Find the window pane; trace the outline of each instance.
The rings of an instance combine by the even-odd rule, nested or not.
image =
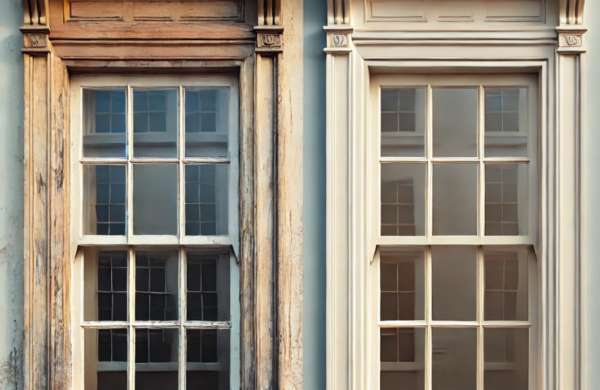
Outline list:
[[[177,250],[156,250],[154,251],[136,251],[135,255],[136,263],[136,294],[135,315],[136,321],[155,321],[178,320],[178,254]]]
[[[125,89],[101,90],[83,89],[83,157],[126,157],[126,94]]]
[[[212,330],[187,329],[187,389],[201,390],[224,389],[229,389],[229,347],[230,329]],[[216,366],[213,370],[206,370],[206,363],[212,364]]]
[[[485,157],[527,157],[528,135],[528,121],[527,92],[526,88],[495,89],[485,88]]]
[[[185,170],[185,207],[186,235],[204,235],[208,236],[221,235],[227,235],[229,222],[228,216],[229,176],[229,166],[224,164],[218,165],[186,165]]]
[[[83,170],[83,234],[102,235],[126,235],[126,167],[123,165],[84,165]]]
[[[476,320],[477,291],[476,282],[477,247],[452,247],[432,247],[432,295],[433,301],[432,308],[433,320],[454,320],[469,321]]]
[[[433,235],[477,235],[477,164],[465,163],[455,164],[433,164]]]
[[[178,183],[177,165],[133,165],[133,202],[134,214],[133,223],[134,234],[159,235],[176,235],[178,224],[178,209],[177,205]]]
[[[528,164],[486,164],[485,169],[485,235],[527,235],[528,210]]]
[[[186,157],[226,157],[230,154],[228,152],[229,130],[229,93],[228,89],[222,88],[216,89],[186,89],[185,94],[185,139]]]
[[[424,235],[425,227],[425,197],[426,165],[414,163],[386,163],[381,165],[381,236],[407,236]]]
[[[507,389],[516,390],[527,390],[529,378],[529,329],[498,329],[484,328],[484,359],[485,365],[484,384],[485,390],[503,390]]]
[[[425,88],[385,88],[381,90],[381,156],[388,156],[419,157],[424,157],[425,132],[426,92]]]
[[[128,274],[127,251],[108,251],[104,250],[98,251],[90,250],[86,250],[84,278],[85,287],[84,296],[85,307],[84,316],[84,321],[127,321],[127,286]]]
[[[485,320],[528,320],[528,302],[529,298],[528,289],[528,248],[506,249],[486,249],[484,250],[485,266]]]
[[[135,355],[136,361],[135,384],[135,388],[141,390],[177,390],[178,386],[178,369],[179,333],[177,329],[155,329],[137,328],[135,331]],[[160,372],[153,368],[153,363],[162,363]]]
[[[217,249],[213,250],[207,249],[203,250],[187,251],[187,321],[228,321],[232,318],[230,317],[229,270],[229,250]]]
[[[134,111],[133,115],[134,133],[134,157],[177,157],[178,119],[178,89],[169,89],[167,90],[134,90],[133,101]]]
[[[127,390],[127,329],[84,329],[85,367],[85,390]]]
[[[381,362],[380,389],[385,390],[415,390],[424,388],[424,362],[425,340],[425,329],[421,328],[382,328],[380,331],[380,356]],[[415,371],[415,364],[409,366],[405,363],[420,363]]]
[[[424,282],[425,278],[423,250],[418,248],[381,248],[380,253],[381,262],[380,269],[380,281],[381,295],[380,320],[385,321],[410,320],[424,320]]]
[[[477,157],[477,94],[477,88],[433,88],[433,157]]]
[[[477,388],[477,329],[453,328],[432,328],[433,346],[433,350],[441,352],[433,354],[432,385],[433,390],[446,390],[450,389],[473,390]]]

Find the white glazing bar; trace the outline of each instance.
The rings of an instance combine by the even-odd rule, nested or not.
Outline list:
[[[183,157],[183,163],[186,164],[228,164],[232,161],[229,158],[225,157],[199,157],[187,158]]]
[[[428,245],[425,249],[425,322],[427,323],[425,339],[426,348],[425,353],[425,370],[424,374],[425,378],[425,390],[432,390],[432,376],[433,354],[433,340],[432,329],[430,325],[432,318],[432,286],[431,253],[431,249]]]
[[[155,158],[145,157],[143,158],[132,158],[131,161],[135,163],[140,165],[145,164],[175,164],[179,163],[179,159],[177,158]]]
[[[424,320],[415,321],[379,321],[377,325],[381,328],[422,328],[427,326],[428,322]]]
[[[432,185],[433,177],[433,172],[431,160],[433,155],[432,133],[433,125],[433,106],[432,89],[430,85],[427,86],[427,97],[426,112],[427,117],[426,124],[426,148],[427,168],[426,172],[427,178],[425,192],[426,199],[425,220],[425,234],[428,238],[432,236],[433,225],[433,209],[432,211],[433,203],[433,183]]]
[[[179,154],[178,165],[178,174],[179,178],[178,183],[178,236],[180,240],[185,234],[185,168],[182,162],[185,156],[185,103],[184,88],[179,85],[179,107],[178,105],[179,111],[179,131],[178,135],[179,139],[179,146],[178,150]],[[179,269],[183,270],[184,266]]]
[[[479,247],[477,254],[477,321],[481,324],[484,318],[484,303],[485,291],[485,276],[483,251],[483,247]],[[481,325],[478,327],[477,342],[477,390],[483,390],[484,378],[484,331]]]
[[[87,329],[127,329],[130,323],[126,321],[86,321],[81,323],[81,327]]]
[[[429,161],[441,163],[460,163],[477,162],[481,160],[487,162],[503,162],[526,163],[531,160],[527,157],[485,157],[481,158],[477,157],[434,157],[430,158],[424,157],[380,157],[378,161],[382,163],[399,162],[424,162]]]
[[[83,158],[80,160],[82,164],[91,165],[108,165],[106,164],[115,165],[126,165],[127,163],[127,159],[125,158],[119,158],[107,157],[105,158]]]
[[[383,236],[375,238],[375,244],[383,246],[394,246],[401,247],[412,246],[435,245],[454,246],[458,245],[469,246],[477,246],[481,245],[488,246],[514,246],[535,245],[534,240],[529,236],[486,236],[482,237],[481,236],[436,236],[432,237],[418,236]]]
[[[479,236],[485,236],[485,181],[484,177],[485,173],[485,167],[483,161],[484,154],[485,130],[485,123],[484,125],[485,114],[484,110],[485,106],[484,90],[483,86],[479,86],[478,97],[478,154],[479,158],[478,185],[478,229]]]
[[[127,302],[128,300],[128,321],[131,323],[135,320],[135,255],[133,248],[130,247],[128,251],[128,283],[127,287],[128,295]],[[128,327],[128,347],[127,362],[128,369],[127,373],[128,381],[128,390],[135,390],[135,330],[131,324]]]
[[[131,162],[131,159],[133,155],[133,100],[133,94],[131,86],[129,84],[127,87],[126,129],[127,139],[127,157],[128,161],[127,165],[126,190],[127,191],[126,204],[127,211],[126,218],[127,225],[126,228],[126,233],[129,240],[133,234],[133,166]]]
[[[187,287],[187,278],[186,253],[184,248],[180,248],[179,253],[179,317],[180,321],[179,334],[179,390],[186,390],[186,364],[187,356],[186,352],[187,348],[185,329],[183,325],[187,317],[186,309]]]

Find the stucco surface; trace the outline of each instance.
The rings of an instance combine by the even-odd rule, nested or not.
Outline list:
[[[21,51],[22,43],[22,36],[19,30],[23,20],[21,0],[0,0],[0,7],[0,390],[22,389],[23,306],[23,86],[23,63]]]

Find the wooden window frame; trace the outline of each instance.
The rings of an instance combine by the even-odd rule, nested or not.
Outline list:
[[[539,305],[538,390],[581,389],[586,368],[582,360],[586,350],[583,306],[585,256],[583,249],[585,206],[582,165],[583,121],[585,86],[585,50],[582,2],[564,1],[558,5],[559,26],[546,24],[534,32],[510,26],[482,31],[475,25],[468,31],[453,30],[445,24],[430,30],[426,22],[414,27],[408,23],[368,29],[362,19],[365,2],[357,0],[328,1],[327,54],[327,389],[370,389],[373,374],[380,374],[369,366],[379,359],[372,356],[368,330],[369,318],[370,264],[378,250],[378,231],[372,230],[373,202],[377,201],[364,190],[371,185],[369,131],[371,119],[369,96],[372,75],[385,74],[535,73],[539,75],[540,139],[539,235],[534,243],[539,269]]]

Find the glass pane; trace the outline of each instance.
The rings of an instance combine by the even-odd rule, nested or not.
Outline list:
[[[528,121],[527,92],[527,88],[495,89],[485,88],[485,157],[526,157],[528,144]]]
[[[417,163],[386,163],[381,165],[381,236],[407,236],[424,235],[425,229],[425,197],[426,165]]]
[[[485,164],[485,235],[526,235],[528,222],[528,164]]]
[[[226,321],[230,320],[229,269],[229,250],[217,249],[212,250],[206,249],[201,251],[197,250],[187,252],[187,320],[194,321]]]
[[[125,89],[101,90],[83,89],[83,157],[126,157],[126,94]]]
[[[167,90],[134,90],[133,101],[134,115],[133,119],[134,131],[134,157],[177,157],[178,119],[178,89],[169,89]]]
[[[381,295],[380,320],[385,321],[410,320],[424,320],[424,282],[425,278],[424,267],[424,255],[422,249],[414,248],[380,248],[380,281]]]
[[[178,226],[178,209],[177,205],[178,187],[178,165],[144,165],[133,165],[133,204],[134,212],[133,223],[134,234],[141,235],[176,235]]]
[[[127,390],[127,329],[85,329],[84,333],[85,363],[85,390]]]
[[[230,154],[228,152],[229,130],[229,93],[228,89],[222,88],[216,89],[186,89],[185,94],[185,157],[226,157]]]
[[[514,249],[484,249],[485,269],[485,320],[528,320],[528,248],[518,248]]]
[[[83,169],[83,234],[102,235],[125,235],[126,229],[126,167],[123,165],[85,165]]]
[[[433,88],[433,157],[477,157],[477,123],[478,119],[477,108],[477,97],[478,93],[476,88]]]
[[[137,328],[135,331],[135,358],[136,362],[135,383],[135,388],[139,390],[177,390],[178,386],[178,369],[179,335],[177,329],[155,329]],[[154,368],[154,363],[162,363],[160,372]]]
[[[127,321],[127,286],[128,274],[127,251],[99,251],[88,249],[86,252],[84,276],[85,289],[84,294],[85,307],[84,312],[84,321]]]
[[[476,320],[477,293],[476,282],[477,247],[454,247],[448,246],[446,247],[432,247],[432,296],[433,300],[432,307],[433,320],[456,320],[467,321]]]
[[[185,207],[186,235],[204,235],[208,236],[221,235],[227,235],[229,222],[228,217],[228,202],[229,166],[225,164],[218,165],[186,165],[185,170]]]
[[[187,389],[201,390],[218,389],[229,389],[229,349],[230,329],[212,330],[187,329]],[[216,367],[212,370],[206,370],[207,363],[213,363]]]
[[[381,362],[380,389],[385,390],[411,390],[424,389],[424,362],[425,340],[425,329],[421,328],[382,328],[380,331],[380,356]],[[414,363],[421,363],[416,370]],[[406,363],[413,363],[409,365]]]
[[[487,390],[503,390],[507,389],[516,390],[527,390],[529,379],[529,329],[498,329],[484,328],[484,363],[485,367],[484,382],[484,388]]]
[[[388,156],[419,157],[424,157],[426,110],[426,88],[385,88],[381,90],[381,156]]]
[[[471,328],[467,329],[463,328],[432,328],[433,350],[441,352],[433,354],[432,381],[432,389],[439,390],[457,389],[464,390],[476,390],[477,386],[477,329]]]
[[[477,208],[478,201],[477,178],[477,164],[465,163],[455,164],[433,164],[433,235],[477,235]]]
[[[178,316],[178,250],[156,250],[154,251],[135,251],[136,269],[135,281],[136,279],[135,315],[136,321],[154,321],[177,320]]]

